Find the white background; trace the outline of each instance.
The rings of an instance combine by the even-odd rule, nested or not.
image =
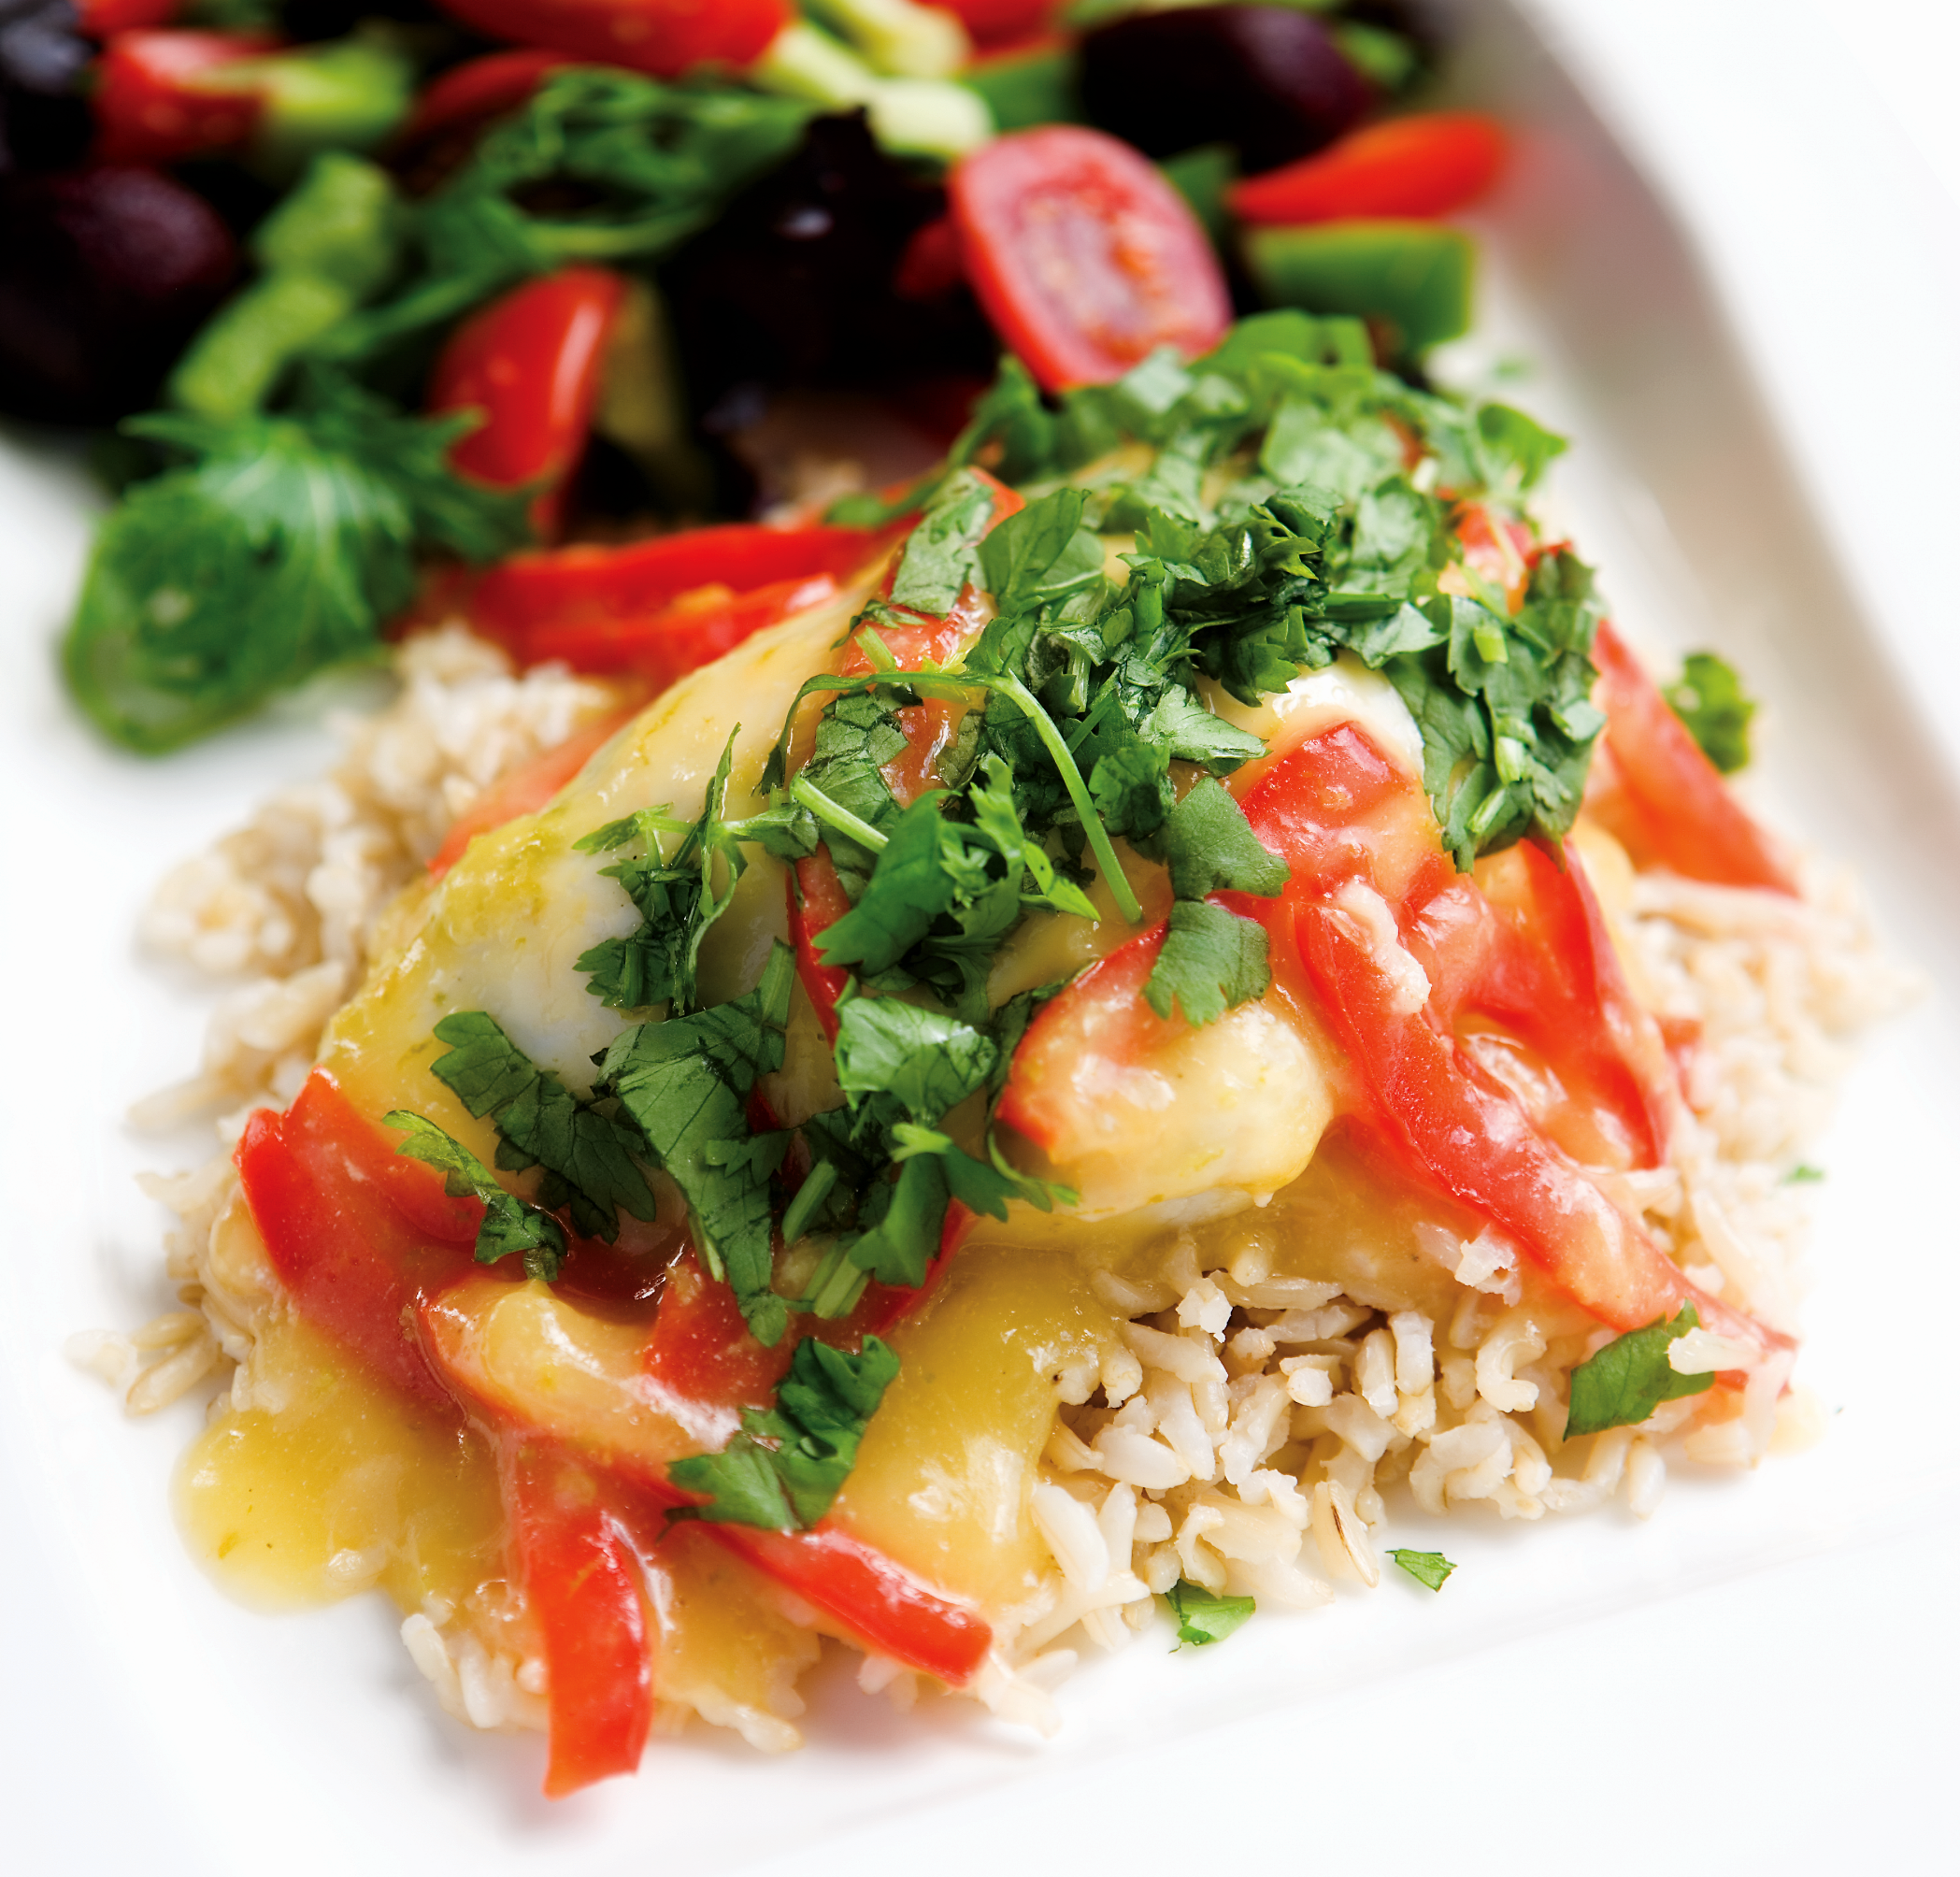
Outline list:
[[[1292,1868],[1367,1859],[1371,1869],[1950,1870],[1960,1475],[1941,1424],[1943,1355],[1960,1301],[1947,1169],[1956,1157],[1951,969],[1960,722],[1943,695],[1960,632],[1954,551],[1960,483],[1960,118],[1947,99],[1960,50],[1960,8],[1892,0],[1539,0],[1532,6],[1697,252],[1824,546],[1874,636],[1842,645],[1895,712],[1896,735],[1812,742],[1841,678],[1795,628],[1765,652],[1773,783],[1841,851],[1864,847],[1896,940],[1942,981],[1918,1013],[1881,1041],[1829,1147],[1807,1372],[1840,1412],[1823,1449],[1736,1483],[1679,1480],[1656,1519],[1448,1534],[1459,1576],[1432,1602],[1396,1584],[1301,1622],[1259,1622],[1224,1650],[1170,1657],[1157,1636],[1064,1689],[1069,1731],[1046,1749],[938,1710],[909,1734],[832,1674],[819,1691],[821,1746],[777,1767],[721,1742],[657,1746],[641,1779],[549,1812],[536,1798],[536,1746],[461,1738],[419,1689],[374,1598],[313,1618],[262,1620],[224,1605],[171,1542],[163,1494],[194,1414],[133,1429],[54,1353],[64,1328],[155,1308],[156,1213],[129,1188],[129,1170],[193,1150],[129,1139],[114,1115],[195,1059],[199,998],[133,953],[132,921],[157,872],[236,819],[246,800],[324,761],[315,701],[162,767],[107,756],[72,722],[46,661],[85,541],[85,486],[45,456],[0,455],[0,769],[7,781],[0,931],[11,987],[3,1139],[10,1307],[0,1326],[1,1862],[29,1871],[640,1870],[658,1864],[992,1872],[1009,1860],[1238,1858],[1257,1836]],[[1635,627],[1750,644],[1766,630],[1711,605],[1670,609],[1667,583],[1667,490],[1643,509],[1616,480],[1609,437],[1584,434],[1560,494],[1597,525],[1585,538]],[[1944,807],[1900,829],[1927,794],[1919,737],[1945,752]],[[1531,396],[1586,403],[1552,372]],[[1906,1364],[1934,1381],[1892,1388]]]

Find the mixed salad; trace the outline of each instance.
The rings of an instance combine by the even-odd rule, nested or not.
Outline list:
[[[869,458],[917,471],[950,442],[1005,347],[1044,390],[1109,380],[1166,343],[1190,355],[1217,340],[1233,312],[1277,302],[1366,317],[1378,354],[1406,367],[1466,322],[1471,248],[1443,218],[1487,189],[1503,160],[1502,133],[1474,115],[1383,115],[1424,79],[1430,48],[1395,9],[1377,4],[1137,7],[786,0],[326,4],[309,0],[51,0],[10,7],[0,38],[0,410],[40,422],[117,425],[97,454],[122,500],[104,528],[64,654],[77,700],[117,740],[156,752],[202,735],[324,665],[367,653],[444,566],[487,566],[525,546],[662,533],[778,503],[797,453],[865,458],[866,402],[902,440]],[[717,578],[738,593],[762,583],[738,561]]]

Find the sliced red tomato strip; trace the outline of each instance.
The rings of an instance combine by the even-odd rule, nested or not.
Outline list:
[[[1663,866],[1687,878],[1725,885],[1763,888],[1794,896],[1798,889],[1788,863],[1772,838],[1751,818],[1613,627],[1601,624],[1592,656],[1600,675],[1594,700],[1608,717],[1602,762],[1597,754],[1587,803],[1640,866]]]
[[[546,1798],[559,1798],[606,1778],[637,1770],[653,1715],[652,1640],[637,1557],[624,1526],[601,1502],[602,1483],[585,1466],[548,1443],[514,1439],[507,1443],[504,1470],[505,1493],[522,1586],[542,1639],[549,1681],[549,1758],[543,1790]]]
[[[1052,125],[1008,134],[961,160],[949,179],[949,199],[968,281],[997,332],[1046,391],[1113,380],[1163,344],[1194,357],[1217,344],[1232,322],[1231,300],[1210,242],[1184,199],[1136,149],[1102,132],[1073,125]]]
[[[1354,218],[1440,218],[1470,206],[1492,187],[1503,167],[1508,147],[1506,132],[1495,120],[1475,112],[1439,112],[1395,119],[1361,128],[1311,155],[1233,184],[1226,193],[1227,205],[1240,220],[1256,224],[1291,225]]]
[[[614,712],[600,718],[496,783],[452,824],[443,843],[428,864],[431,874],[439,879],[459,859],[474,837],[504,825],[521,816],[538,812],[565,787],[633,713]]]
[[[839,1030],[836,1006],[849,979],[848,969],[824,964],[814,943],[818,936],[848,912],[851,905],[826,847],[795,864],[787,885],[790,936],[795,952],[798,975],[828,1042],[835,1044]]]
[[[1552,1063],[1570,1094],[1616,1123],[1631,1165],[1652,1167],[1662,1160],[1677,1100],[1675,1077],[1657,1027],[1633,998],[1578,855],[1567,851],[1561,862],[1538,843],[1527,841],[1508,852],[1497,869],[1502,889],[1488,895],[1467,881],[1452,882],[1416,913],[1412,947],[1432,979],[1431,1009],[1445,1029],[1459,1028],[1458,1016],[1474,1010],[1494,1018]],[[1452,959],[1452,942],[1467,945],[1470,956]]]
[[[473,1268],[471,1249],[482,1211],[479,1201],[448,1197],[441,1177],[424,1165],[398,1155],[387,1135],[354,1109],[327,1071],[316,1068],[285,1115],[265,1109],[250,1115],[235,1154],[243,1191],[274,1267],[300,1313],[347,1344],[392,1383],[421,1401],[449,1408],[451,1398],[407,1326],[422,1300]]]
[[[1300,911],[1297,926],[1304,960],[1347,1055],[1366,1083],[1379,1117],[1405,1155],[1451,1196],[1497,1225],[1567,1295],[1609,1325],[1624,1331],[1644,1326],[1692,1300],[1704,1325],[1767,1354],[1792,1341],[1703,1293],[1578,1169],[1544,1143],[1512,1096],[1484,1081],[1459,1048],[1432,1026],[1424,1010],[1409,1010],[1358,933],[1331,908],[1314,905]]]

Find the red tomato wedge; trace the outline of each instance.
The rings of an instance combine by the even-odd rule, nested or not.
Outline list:
[[[1182,197],[1137,150],[1111,136],[1078,126],[1055,125],[1009,134],[962,159],[949,180],[949,198],[968,281],[998,334],[1046,391],[1113,380],[1164,344],[1193,357],[1217,345],[1232,321],[1229,294],[1209,239]]]
[[[600,1483],[586,1466],[548,1443],[514,1438],[505,1445],[503,1481],[520,1576],[542,1639],[549,1681],[549,1757],[543,1790],[546,1798],[559,1798],[608,1777],[636,1770],[644,1750],[652,1715],[652,1639],[638,1559],[625,1527],[602,1503]]]
[[[1476,112],[1441,112],[1395,119],[1359,129],[1312,155],[1232,184],[1226,201],[1240,221],[1262,225],[1295,225],[1345,219],[1439,218],[1471,206],[1493,186],[1503,168],[1508,150],[1507,134],[1497,122]]]
[[[1617,632],[1602,623],[1595,642],[1594,662],[1600,673],[1594,702],[1607,714],[1608,725],[1588,790],[1587,807],[1626,848],[1638,865],[1665,867],[1689,879],[1740,887],[1760,887],[1794,896],[1798,891],[1789,865],[1774,839],[1749,816]]]
[[[212,82],[226,67],[277,50],[279,41],[265,35],[139,29],[114,35],[95,66],[92,107],[97,128],[95,160],[111,164],[162,164],[245,143],[258,126],[264,101],[250,88],[226,89]]]
[[[538,812],[565,787],[633,713],[625,712],[604,716],[497,782],[452,824],[442,845],[427,865],[432,875],[439,879],[462,855],[474,837],[503,825],[519,817]]]
[[[579,60],[623,66],[662,78],[677,78],[697,64],[714,63],[741,68],[757,59],[791,19],[787,0],[439,0],[446,12],[490,36],[522,46],[546,48]]]
[[[350,1104],[330,1074],[316,1067],[286,1114],[262,1109],[250,1115],[235,1154],[242,1189],[275,1269],[301,1314],[346,1343],[388,1381],[419,1401],[450,1409],[453,1402],[406,1325],[424,1299],[473,1269],[472,1246],[482,1211],[479,1201],[448,1197],[440,1174],[395,1153],[393,1140]]]
[[[556,532],[560,484],[583,451],[598,394],[606,350],[626,294],[622,276],[582,265],[525,283],[465,319],[450,337],[432,374],[427,403],[432,413],[479,409],[484,421],[451,448],[451,460],[458,471],[479,481],[508,490],[540,481],[548,485],[533,506],[533,520],[541,536]]]

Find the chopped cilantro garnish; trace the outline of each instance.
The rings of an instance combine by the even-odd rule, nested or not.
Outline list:
[[[1807,1163],[1800,1163],[1783,1175],[1781,1184],[1802,1184],[1822,1182],[1826,1178],[1823,1169]]]
[[[744,1409],[741,1429],[722,1452],[673,1462],[667,1477],[682,1490],[706,1495],[708,1503],[670,1511],[669,1523],[694,1519],[782,1530],[808,1529],[827,1512],[854,1465],[863,1433],[900,1368],[897,1355],[874,1335],[866,1337],[861,1354],[851,1355],[809,1337],[798,1341],[773,1409]]]
[[[1178,1623],[1179,1645],[1205,1646],[1227,1639],[1255,1612],[1255,1599],[1250,1596],[1235,1597],[1217,1594],[1181,1578],[1165,1596]]]
[[[1457,1567],[1440,1553],[1398,1548],[1390,1550],[1387,1555],[1402,1570],[1433,1592],[1439,1591],[1444,1583]]]
[[[1623,1334],[1572,1370],[1566,1438],[1574,1439],[1615,1426],[1637,1425],[1647,1420],[1662,1402],[1705,1392],[1713,1384],[1713,1373],[1684,1375],[1673,1370],[1668,1360],[1668,1346],[1699,1323],[1693,1303],[1685,1304],[1673,1319],[1661,1318],[1643,1328]]]
[[[635,1156],[645,1149],[635,1129],[573,1096],[555,1074],[534,1064],[487,1012],[455,1013],[438,1023],[434,1033],[451,1051],[431,1064],[431,1071],[456,1094],[474,1117],[491,1116],[501,1139],[495,1164],[504,1171],[522,1171],[538,1165],[546,1170],[538,1198],[548,1211],[569,1204],[574,1227],[580,1235],[613,1240],[618,1236],[618,1209],[648,1222],[655,1218],[655,1202]]]
[[[383,1125],[407,1132],[396,1152],[427,1164],[445,1174],[445,1190],[451,1197],[477,1197],[486,1207],[474,1246],[479,1262],[494,1263],[513,1253],[522,1256],[527,1276],[548,1282],[555,1280],[567,1245],[563,1227],[550,1213],[507,1191],[477,1156],[443,1130],[414,1111],[396,1110],[383,1116]]]
[[[794,967],[791,952],[778,943],[757,988],[741,998],[684,1016],[643,1024],[617,1038],[603,1056],[598,1089],[614,1096],[643,1133],[657,1165],[676,1182],[688,1205],[694,1243],[711,1276],[728,1281],[752,1333],[766,1346],[779,1341],[788,1324],[788,1306],[769,1288],[773,1268],[770,1181],[789,1143],[786,1134],[752,1132],[747,1104],[758,1076],[780,1068]]]
[[[1668,703],[1714,766],[1724,774],[1743,769],[1750,761],[1749,727],[1757,707],[1744,692],[1736,670],[1716,654],[1697,652],[1685,656],[1681,680],[1663,690]]]

